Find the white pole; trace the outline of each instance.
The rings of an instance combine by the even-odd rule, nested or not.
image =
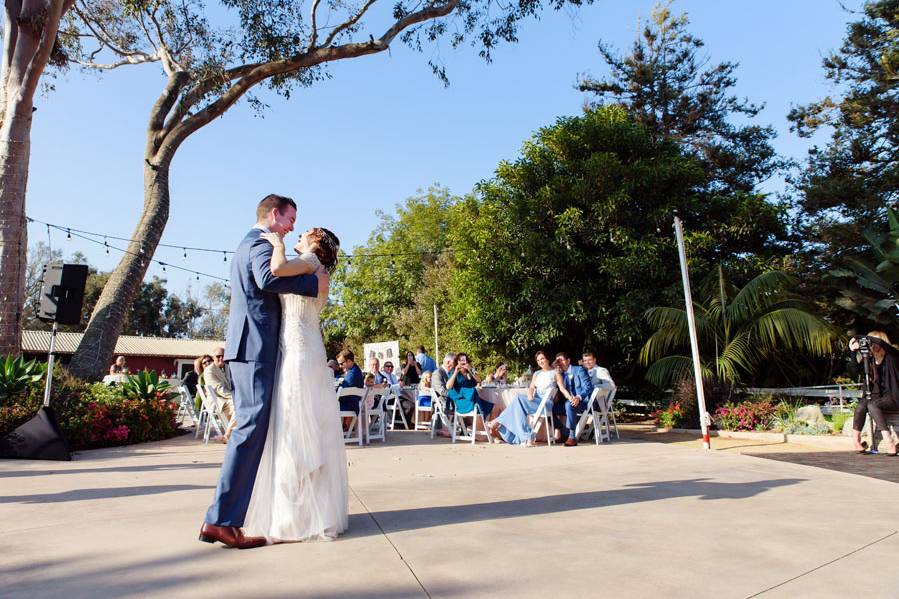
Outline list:
[[[440,359],[438,339],[438,311],[437,304],[433,304],[434,312],[434,332],[435,354],[434,358],[435,362],[440,363]]]
[[[691,345],[693,365],[700,420],[700,424],[703,440],[704,449],[710,449],[709,424],[709,418],[706,410],[699,352],[692,298],[683,234],[682,223],[679,217],[675,215],[674,222],[680,262],[686,309]]]
[[[54,319],[52,329],[47,367],[47,377],[46,381],[43,405],[45,407],[50,407],[50,401],[55,355],[55,347],[57,332],[57,323]]]

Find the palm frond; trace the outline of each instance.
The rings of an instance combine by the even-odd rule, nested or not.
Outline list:
[[[748,330],[743,330],[738,334],[725,346],[718,359],[716,366],[716,371],[719,379],[731,384],[735,384],[739,381],[741,374],[753,373],[754,367],[757,363],[759,356],[753,344]]]
[[[796,281],[794,277],[782,271],[768,271],[757,276],[747,283],[732,300],[727,310],[728,320],[735,325],[746,322],[751,319],[754,314],[778,300],[785,290],[789,289],[795,285]]]
[[[797,308],[780,308],[768,312],[759,317],[751,326],[750,333],[756,348],[761,354],[766,354],[775,349],[783,348],[818,356],[823,356],[833,352],[840,333],[833,327],[815,315]]]
[[[692,374],[693,364],[692,358],[687,356],[675,355],[665,357],[652,364],[647,371],[645,377],[647,381],[663,389],[672,384]],[[712,374],[705,364],[701,364],[701,370],[703,378],[710,377]]]

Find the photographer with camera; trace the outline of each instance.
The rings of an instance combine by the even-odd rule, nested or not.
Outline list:
[[[853,439],[856,451],[868,454],[868,449],[861,441],[861,430],[865,423],[866,414],[870,414],[881,433],[889,455],[897,455],[897,448],[892,438],[884,413],[886,411],[899,411],[899,351],[891,345],[886,334],[880,331],[872,331],[866,336],[856,336],[849,341],[849,350],[859,352],[867,368],[866,377],[866,387],[859,401],[853,417]],[[876,448],[876,440],[872,439],[872,450]]]

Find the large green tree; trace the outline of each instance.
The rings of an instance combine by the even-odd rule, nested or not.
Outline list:
[[[522,356],[539,347],[577,352],[589,347],[600,351],[607,363],[632,363],[648,332],[642,314],[650,306],[675,302],[680,296],[678,262],[671,226],[673,213],[678,210],[687,227],[687,244],[695,273],[707,272],[722,259],[736,265],[764,260],[783,231],[783,212],[754,194],[699,195],[707,183],[706,171],[671,138],[657,135],[618,105],[587,110],[582,116],[560,118],[555,125],[541,129],[523,148],[519,159],[499,165],[495,178],[478,185],[477,197],[468,198],[454,210],[450,231],[457,266],[453,274],[449,319],[460,335],[484,353],[506,352]]]
[[[179,148],[189,137],[227,112],[237,102],[246,98],[258,108],[265,107],[261,98],[251,95],[263,85],[286,96],[327,76],[330,63],[387,52],[397,40],[420,52],[446,38],[455,47],[471,42],[487,60],[500,42],[515,42],[520,21],[537,15],[547,5],[556,10],[591,0],[528,0],[498,4],[485,0],[401,0],[385,5],[373,0],[350,2],[339,0],[300,2],[289,0],[222,0],[222,7],[207,7],[203,0],[93,1],[79,0],[65,29],[70,61],[95,69],[105,70],[151,62],[162,66],[163,86],[148,116],[145,152],[139,159],[144,178],[144,209],[130,244],[98,301],[83,340],[70,365],[71,373],[84,377],[98,376],[111,357],[115,341],[149,264],[143,257],[154,253],[167,222],[170,209],[169,179],[172,162]],[[442,65],[432,60],[431,67],[437,76],[447,81]]]
[[[325,335],[334,342],[345,341],[350,347],[359,348],[361,343],[380,340],[399,339],[407,349],[421,344],[429,345],[432,338],[433,304],[443,307],[447,296],[441,291],[452,265],[447,254],[449,209],[457,200],[445,188],[433,187],[410,198],[397,208],[395,215],[378,211],[380,221],[365,245],[354,249],[351,260],[341,259],[332,284],[332,295],[338,300],[324,311]]]
[[[741,123],[757,116],[762,107],[733,95],[738,64],[733,62],[711,63],[699,53],[704,47],[703,41],[688,31],[689,21],[686,14],[674,15],[667,1],[655,7],[627,55],[622,56],[608,44],[599,42],[599,52],[610,73],[604,78],[582,77],[578,84],[579,89],[594,95],[598,104],[620,104],[654,136],[672,138],[682,145],[687,154],[696,158],[707,173],[708,191],[718,193],[753,192],[758,183],[769,178],[783,166],[770,142],[777,134],[772,127]]]
[[[809,137],[820,131],[830,131],[830,140],[824,147],[816,146],[810,150],[807,165],[796,181],[803,234],[811,243],[810,249],[826,261],[863,251],[867,245],[862,231],[884,221],[887,207],[899,201],[899,0],[879,0],[865,3],[859,19],[849,24],[842,46],[822,59],[826,78],[834,85],[835,93],[819,101],[793,109],[788,116],[799,136]]]

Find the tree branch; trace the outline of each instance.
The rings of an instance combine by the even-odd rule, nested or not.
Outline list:
[[[126,56],[114,63],[97,63],[90,61],[84,61],[76,59],[69,59],[69,61],[80,66],[97,70],[112,70],[122,66],[160,61],[159,56],[142,54],[138,55]]]
[[[311,9],[311,32],[310,41],[307,47],[307,52],[312,50],[315,46],[318,37],[317,20],[317,11],[320,1],[321,0],[314,0]]]
[[[146,53],[139,51],[128,51],[121,47],[114,41],[114,37],[108,33],[98,19],[89,16],[86,5],[74,6],[75,13],[90,31],[93,37],[113,52],[122,56],[132,56]]]
[[[448,15],[458,6],[459,0],[448,0],[442,4],[432,3],[422,10],[407,15],[393,24],[380,38],[360,43],[349,43],[338,46],[320,46],[310,51],[285,59],[252,65],[244,65],[225,72],[225,76],[231,80],[238,79],[219,98],[183,122],[170,122],[171,130],[166,132],[165,151],[174,152],[187,137],[225,112],[249,90],[258,83],[274,76],[289,74],[324,63],[378,53],[387,50],[391,42],[401,31],[416,24]],[[201,83],[189,96],[197,98],[213,86],[213,82]],[[363,8],[356,16],[361,16],[367,8]],[[368,7],[377,0],[369,0]],[[346,25],[352,18],[340,26]]]
[[[323,47],[327,47],[331,45],[335,38],[343,31],[351,27],[357,23],[367,11],[377,0],[367,0],[361,9],[353,16],[346,21],[335,28],[329,35],[324,42]]]
[[[46,11],[38,46],[25,72],[19,92],[20,97],[32,98],[37,88],[40,77],[49,60],[51,53],[56,42],[58,27],[63,15],[62,10],[66,0],[51,0]]]

